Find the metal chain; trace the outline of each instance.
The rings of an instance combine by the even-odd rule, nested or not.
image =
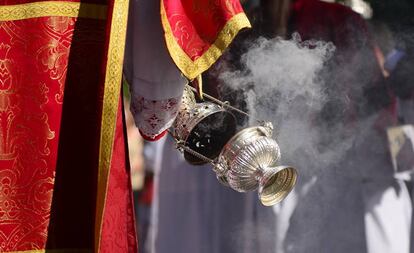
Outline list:
[[[214,164],[214,160],[211,159],[195,151],[181,143],[177,144],[179,147],[180,148],[181,148],[192,155],[211,164]]]
[[[168,132],[174,139],[175,140],[177,149],[181,151],[185,151],[194,156],[198,158],[214,165],[215,163],[215,161],[197,152],[186,146],[184,141],[179,140],[176,138],[175,137],[171,131],[168,131]]]
[[[224,107],[228,108],[244,115],[249,117],[251,116],[247,113],[241,110],[230,105],[229,102],[223,102],[205,93],[203,93],[203,97],[204,96],[210,100]],[[193,87],[188,85],[194,93],[198,91]]]
[[[204,161],[214,165],[216,164],[216,160],[213,160],[193,150],[185,145],[185,141],[181,140],[178,140],[170,130],[168,132],[176,142],[176,147],[179,151],[183,152],[184,151]],[[241,110],[230,105],[229,102],[223,102],[205,93],[202,95],[204,96],[208,99],[226,108],[228,108],[244,115],[248,117],[250,117],[251,116],[247,113]],[[197,90],[193,87],[187,84],[185,85],[190,88],[193,92],[197,92]],[[258,121],[260,125],[265,126],[266,122],[264,121]]]

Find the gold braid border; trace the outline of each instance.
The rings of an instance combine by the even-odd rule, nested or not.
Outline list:
[[[38,249],[40,250],[35,250],[17,251],[9,251],[4,253],[91,253],[91,250],[84,249],[52,249],[54,250],[49,249],[45,250],[46,249]]]
[[[99,252],[101,243],[101,236],[103,219],[105,207],[107,189],[108,187],[110,169],[113,147],[116,123],[120,94],[125,43],[129,2],[129,0],[114,0],[114,4],[111,22],[107,62],[106,67],[101,125],[99,162],[96,217],[95,226],[95,252]]]
[[[161,0],[161,8],[160,8],[162,24],[164,29],[167,47],[172,58],[177,66],[188,79],[192,80],[205,71],[221,56],[224,51],[230,44],[240,30],[244,28],[250,28],[251,24],[246,16],[243,12],[234,16],[227,22],[218,35],[215,41],[204,54],[194,61],[190,59],[177,42],[172,32],[172,30],[165,11],[164,0]]]
[[[61,1],[43,1],[39,2],[13,5],[0,5],[0,22],[5,21],[11,21],[28,19],[32,18],[49,17],[55,16],[75,18],[87,18],[105,20],[107,17],[107,7],[106,5]],[[36,250],[14,251],[8,251],[8,253],[44,253],[48,252],[55,253],[88,253],[92,250],[74,249],[40,249]],[[123,51],[123,45],[121,40],[121,44],[116,44],[122,47],[117,51],[122,53],[119,54],[119,61],[122,69]],[[119,97],[115,99],[114,97],[116,110]],[[116,50],[111,50],[116,54]],[[107,80],[109,75],[107,70]],[[105,89],[105,94],[107,93]],[[125,25],[126,27],[126,20]]]
[[[55,1],[43,1],[41,2],[36,2],[23,4],[11,5],[4,5],[0,6],[0,21],[10,21],[27,19],[31,18],[48,17],[54,16],[69,17],[78,17],[85,18],[102,19],[106,19],[107,13],[107,8],[105,5],[82,3],[77,2]]]
[[[20,251],[16,251],[6,252],[9,253],[43,253],[47,252],[43,249],[41,250],[34,250]]]

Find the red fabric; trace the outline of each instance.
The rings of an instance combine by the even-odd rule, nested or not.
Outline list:
[[[126,141],[124,128],[122,110],[121,104],[118,111],[117,124],[115,135],[115,140],[112,157],[106,201],[102,228],[100,253],[129,252],[137,252],[137,244],[135,234],[135,226],[132,191],[129,167],[126,166],[125,139]]]
[[[168,131],[168,130],[163,131],[163,132],[158,135],[154,137],[146,136],[148,135],[143,134],[141,130],[139,130],[140,133],[144,140],[151,141],[156,141],[160,139],[166,135]]]
[[[77,19],[72,41],[66,81],[60,139],[54,191],[47,247],[49,249],[92,249],[94,244],[94,225],[98,166],[102,97],[103,89],[101,71],[104,54],[104,43],[106,38],[105,29],[106,21],[87,19]]]
[[[66,78],[68,57],[74,28],[74,18],[52,18],[39,18],[28,20],[0,22],[0,199],[0,251],[11,251],[26,250],[45,247],[47,231],[49,221],[60,130],[62,110],[63,91]]]
[[[227,22],[229,20],[235,15],[244,11],[243,10],[239,0],[216,1],[204,0],[200,0],[196,1],[192,0],[162,0],[164,3],[166,13],[171,29],[176,40],[185,53],[194,61],[195,60],[206,52],[215,41],[219,33]]]
[[[292,5],[290,22],[292,27],[292,31],[297,31],[301,36],[303,40],[316,39],[333,42],[337,48],[337,52],[341,53],[354,50],[356,52],[357,40],[365,39],[370,40],[365,22],[360,15],[353,11],[348,7],[341,4],[328,3],[317,0],[297,0]],[[372,43],[372,41],[368,41],[368,43]]]
[[[148,174],[150,175],[146,175],[144,181],[144,186],[142,190],[140,192],[139,197],[137,201],[141,204],[150,206],[152,203],[154,192],[154,179],[153,174]]]
[[[0,5],[13,5],[22,4],[39,2],[39,0],[2,0],[0,3]],[[80,2],[85,3],[102,4],[108,4],[106,3],[110,0],[65,0],[65,2]],[[57,0],[42,0],[42,2],[49,2],[47,1],[53,2]]]
[[[122,253],[137,252],[138,249],[135,225],[135,218],[133,206],[133,202],[132,189],[128,159],[126,131],[125,119],[123,114],[124,110],[122,104],[122,93],[120,90],[121,95],[118,108],[110,169],[109,170],[108,183],[102,221],[100,248],[96,250],[100,253],[110,253],[117,252]],[[111,31],[113,15],[109,15],[106,25],[106,40],[105,51],[109,54],[109,44]],[[103,66],[101,76],[104,76],[107,68],[108,54],[103,60]],[[108,13],[112,13],[116,0],[109,1],[108,8]],[[96,220],[101,217],[95,217]],[[119,15],[117,12],[115,15]]]
[[[99,154],[100,127],[101,117],[106,53],[105,44],[108,40],[108,20],[100,20],[84,18],[52,17],[44,17],[12,21],[0,21],[0,252],[51,249],[74,251],[80,249],[93,250],[95,242],[95,230],[96,196]],[[130,186],[124,144],[122,114],[118,113],[113,156],[109,178],[108,190],[102,235],[101,252],[134,252],[136,245]],[[4,0],[0,5],[36,2],[27,0]],[[106,4],[107,0],[91,0],[82,2]]]

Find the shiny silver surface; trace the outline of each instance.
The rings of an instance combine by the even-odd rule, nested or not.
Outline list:
[[[270,122],[261,122],[259,126],[245,128],[236,133],[236,121],[234,116],[221,105],[209,102],[197,103],[191,88],[186,87],[182,101],[181,108],[170,132],[177,142],[177,148],[183,152],[186,160],[190,163],[196,165],[203,164],[208,162],[212,164],[218,180],[222,184],[240,192],[252,191],[257,189],[259,197],[263,205],[268,206],[274,205],[284,199],[295,186],[297,178],[296,170],[291,167],[278,165],[281,155],[278,143],[272,138],[273,126]]]
[[[273,205],[284,199],[294,186],[296,182],[297,175],[295,169],[287,166],[275,166],[281,157],[279,147],[276,141],[270,138],[272,131],[272,125],[267,122],[264,126],[260,126],[247,128],[236,134],[224,147],[218,158],[218,160],[214,168],[220,181],[225,182],[233,189],[240,192],[252,191],[258,189],[259,197],[262,203],[267,206]]]
[[[183,97],[181,107],[171,130],[174,138],[193,150],[210,159],[214,159],[217,157],[225,143],[236,133],[236,120],[232,113],[229,112],[221,106],[210,102],[206,102],[196,103],[193,92],[188,88],[186,88]],[[184,151],[184,158],[190,163],[196,165],[207,163],[209,161],[193,155],[192,152]]]
[[[259,198],[264,206],[271,206],[278,203],[284,199],[291,191],[294,187],[296,183],[297,179],[297,174],[296,170],[292,167],[286,166],[277,166],[273,167],[268,167],[267,171],[260,180],[258,192]]]

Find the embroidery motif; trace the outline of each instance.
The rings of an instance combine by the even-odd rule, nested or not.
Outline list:
[[[131,102],[131,111],[134,116],[136,124],[142,133],[150,138],[154,138],[163,132],[171,126],[177,115],[179,108],[181,98],[180,97],[157,101],[153,100],[147,100],[140,96],[136,96]]]
[[[90,4],[86,3],[82,3],[82,9],[80,9],[80,2],[56,1],[44,1],[42,2],[36,2],[23,4],[13,5],[4,5],[0,6],[0,21],[12,21],[33,18],[54,16],[55,17],[79,17],[99,19],[106,19],[107,9],[105,5]]]
[[[43,18],[36,20],[29,20],[0,22],[0,170],[0,251],[11,251],[44,248],[46,242],[47,228],[49,222],[57,149],[57,133],[59,126],[59,121],[54,117],[60,117],[61,105],[54,103],[54,94],[58,94],[61,86],[58,81],[49,76],[45,75],[43,70],[35,65],[40,57],[47,66],[56,66],[56,64],[49,65],[57,59],[53,54],[42,55],[38,54],[45,45],[50,45],[57,40],[39,28],[49,19]],[[27,34],[34,32],[35,29],[40,35],[35,39]],[[68,29],[73,30],[73,23]],[[51,124],[50,117],[55,118]],[[59,43],[54,43],[57,47]],[[61,75],[66,75],[64,71]]]
[[[66,78],[67,67],[70,48],[70,44],[72,40],[73,28],[75,24],[75,20],[64,17],[50,17],[44,25],[44,29],[50,37],[50,42],[37,50],[37,61],[41,66],[38,67],[45,72],[48,72],[51,79],[58,80],[60,86],[58,94],[55,95],[56,102],[62,104],[63,102],[63,91]]]

